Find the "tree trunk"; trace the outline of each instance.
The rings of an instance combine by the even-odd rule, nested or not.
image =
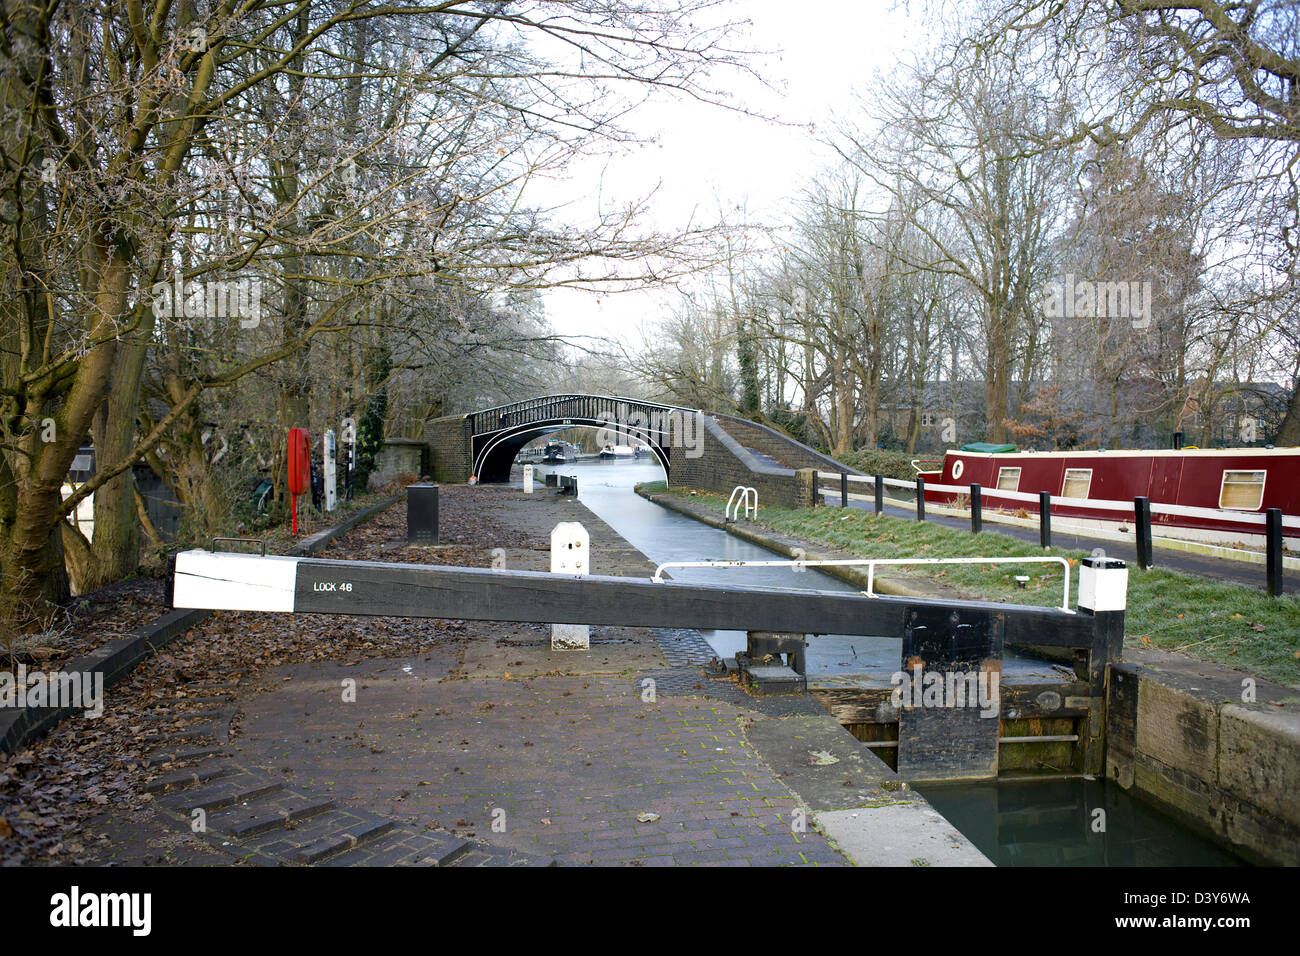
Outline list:
[[[1007,442],[1006,424],[1008,391],[1009,363],[1007,325],[1000,306],[993,306],[987,351],[988,363],[986,374],[986,419],[989,441],[997,443]]]
[[[1279,447],[1292,447],[1300,445],[1300,379],[1292,391],[1284,417],[1273,444]]]
[[[79,360],[74,380],[65,395],[63,405],[53,416],[54,432],[51,441],[42,441],[40,432],[34,429],[27,440],[29,466],[24,474],[15,474],[7,463],[3,477],[15,481],[14,513],[1,515],[0,536],[0,620],[19,632],[46,627],[51,603],[67,598],[67,583],[59,537],[63,513],[61,487],[105,393],[116,352],[116,343],[108,331],[124,312],[129,267],[117,248],[102,257],[101,278],[95,300],[90,336],[104,340]],[[29,420],[39,424],[43,408],[39,405],[29,410]]]
[[[79,569],[74,578],[78,591],[85,592],[120,579],[134,572],[138,564],[139,526],[133,471],[128,469],[99,488],[94,495],[94,533],[91,545],[89,566]],[[135,443],[142,374],[154,323],[150,316],[130,341],[119,348],[114,365],[112,381],[93,434],[97,461],[114,462],[129,458]]]

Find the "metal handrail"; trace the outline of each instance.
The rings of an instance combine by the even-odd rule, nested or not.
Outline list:
[[[736,485],[730,496],[724,513],[727,521],[738,520],[741,506],[745,507],[745,516],[748,520],[751,516],[749,502],[751,494],[753,499],[753,517],[757,515],[758,499],[756,489],[751,486]],[[735,506],[735,516],[731,515],[733,502]],[[736,497],[739,492],[740,500],[736,502]]]
[[[1061,565],[1064,571],[1063,594],[1060,610],[1072,613],[1069,604],[1071,574],[1068,560],[1061,557],[971,557],[967,558],[884,559],[874,558],[850,559],[789,560],[719,560],[688,562],[666,562],[658,566],[651,580],[656,583],[663,583],[662,572],[669,568],[789,567],[794,568],[867,565],[868,569],[868,586],[865,594],[870,597],[878,597],[874,592],[875,565],[985,564],[1040,563],[1056,563]]]

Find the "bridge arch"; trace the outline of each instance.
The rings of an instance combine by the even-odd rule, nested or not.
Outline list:
[[[529,425],[521,425],[492,435],[480,449],[476,448],[472,472],[479,482],[508,482],[513,461],[521,449],[539,435],[579,427],[611,429],[609,422],[570,417],[560,421],[546,421]],[[617,426],[617,431],[637,438],[644,442],[664,470],[666,477],[671,473],[668,449],[660,445],[656,434],[648,430]]]
[[[464,417],[470,473],[480,482],[508,482],[511,464],[521,448],[538,435],[573,427],[591,427],[636,437],[650,449],[668,476],[672,473],[670,447],[675,416],[678,430],[682,427],[681,416],[700,415],[697,411],[654,402],[607,396],[568,394],[541,397],[472,413]]]

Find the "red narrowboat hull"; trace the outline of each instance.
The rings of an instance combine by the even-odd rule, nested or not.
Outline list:
[[[1285,516],[1300,516],[1300,448],[1266,449],[977,453],[962,451],[947,451],[941,472],[921,472],[928,484],[960,486],[981,485],[984,508],[1013,512],[1024,510],[1036,515],[1038,506],[1031,502],[1001,498],[995,492],[1001,489],[1036,495],[1042,492],[1071,499],[1071,504],[1052,502],[1052,515],[1114,525],[1131,525],[1133,499],[1141,495],[1151,499],[1153,532],[1174,537],[1188,537],[1225,543],[1263,543],[1264,525],[1257,519],[1244,518],[1278,507]],[[954,504],[964,493],[926,489],[926,501],[938,504]],[[1160,505],[1216,510],[1215,516],[1160,513]],[[1284,536],[1300,539],[1300,522],[1284,520]],[[1128,515],[1113,507],[1089,506],[1084,500],[1128,505]]]

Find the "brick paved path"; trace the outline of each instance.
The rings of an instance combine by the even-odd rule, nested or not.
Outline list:
[[[662,697],[643,702],[636,683],[621,677],[540,677],[524,679],[437,680],[445,661],[423,660],[408,663],[414,677],[392,662],[372,662],[358,680],[357,702],[342,703],[337,676],[305,668],[273,691],[246,703],[237,751],[239,762],[278,769],[297,785],[328,792],[342,805],[367,809],[420,826],[435,825],[497,845],[573,863],[771,865],[843,862],[818,833],[794,833],[792,814],[800,805],[744,738],[744,724],[764,716],[734,703],[702,697]],[[637,822],[643,814],[657,814],[655,821]]]

